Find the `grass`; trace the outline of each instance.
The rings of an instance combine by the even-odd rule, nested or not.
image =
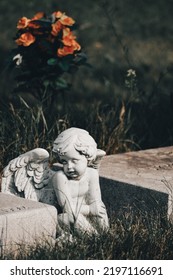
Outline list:
[[[84,235],[79,236],[75,235],[74,236],[73,242],[68,241],[61,244],[52,245],[48,242],[43,245],[39,244],[30,247],[24,250],[23,246],[19,247],[19,250],[5,255],[1,255],[1,259],[37,260],[97,260],[149,260],[147,259],[156,260],[168,260],[173,258],[173,225],[158,216],[150,219],[146,216],[135,215],[131,212],[126,212],[124,216],[120,218],[116,218],[113,214],[110,220],[110,230],[98,236],[94,235],[90,236]]]

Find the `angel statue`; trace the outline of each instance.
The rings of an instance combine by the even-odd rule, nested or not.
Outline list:
[[[53,144],[53,151],[57,157],[60,167],[55,170],[49,167],[49,154],[45,149],[39,148],[29,151],[10,161],[3,173],[1,191],[7,193],[23,197],[29,199],[53,205],[56,207],[60,206],[61,211],[58,211],[57,224],[57,232],[77,230],[77,232],[98,233],[100,229],[109,229],[109,223],[106,209],[101,197],[98,168],[101,160],[105,153],[103,150],[97,149],[97,145],[95,141],[86,130],[71,127],[59,134]]]

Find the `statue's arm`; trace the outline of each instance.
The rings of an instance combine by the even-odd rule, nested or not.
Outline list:
[[[102,203],[100,187],[99,180],[99,175],[97,170],[92,168],[89,168],[88,173],[89,171],[89,185],[88,198],[90,209],[91,214],[96,215],[98,215],[100,206],[101,202]]]
[[[61,170],[57,172],[56,172],[52,179],[52,182],[53,186],[57,199],[59,206],[62,208],[63,212],[67,213],[71,215],[74,215],[75,211],[74,206],[72,202],[72,198],[70,192],[68,188],[69,186],[68,179],[62,170]]]
[[[89,200],[90,214],[91,214],[98,217],[98,222],[102,228],[109,228],[109,223],[106,208],[103,202],[101,197],[101,193],[99,179],[99,175],[97,170],[96,169],[92,169],[90,172],[89,189]]]

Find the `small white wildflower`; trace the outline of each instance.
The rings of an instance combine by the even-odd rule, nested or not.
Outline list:
[[[136,75],[136,71],[132,69],[128,69],[130,70],[127,70],[127,74],[125,80],[125,86],[132,91],[134,91],[137,85],[136,82],[137,84]]]
[[[13,61],[16,61],[16,65],[19,66],[22,62],[22,56],[19,54],[17,54],[17,55],[13,57]]]
[[[136,77],[136,72],[134,71],[136,70],[130,69],[128,70],[127,71],[127,77]]]

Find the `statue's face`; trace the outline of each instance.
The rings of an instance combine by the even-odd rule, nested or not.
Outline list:
[[[87,157],[86,159],[85,155],[81,155],[78,151],[76,151],[74,147],[70,147],[65,153],[65,154],[60,156],[60,160],[63,165],[63,168],[64,172],[69,179],[79,180],[85,173],[87,166],[87,162],[88,164]]]

